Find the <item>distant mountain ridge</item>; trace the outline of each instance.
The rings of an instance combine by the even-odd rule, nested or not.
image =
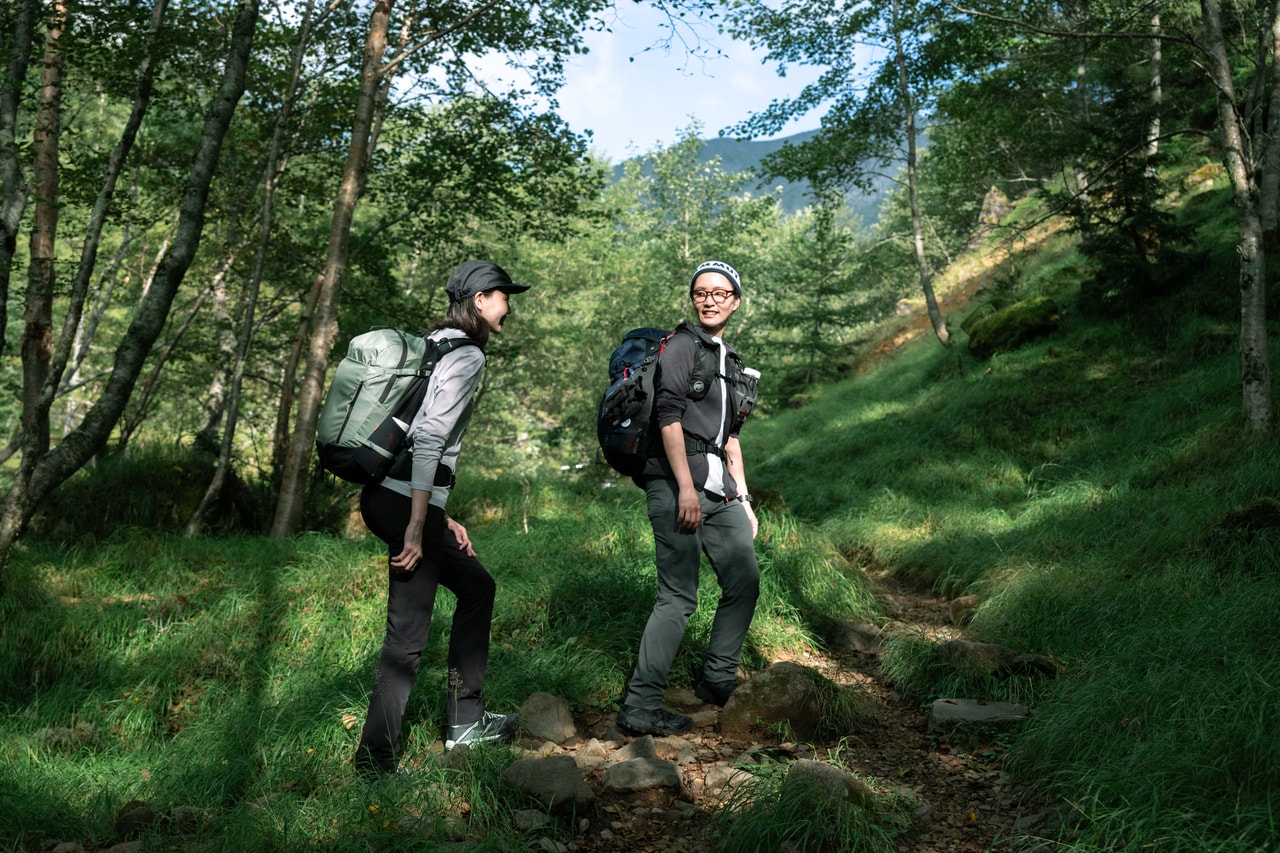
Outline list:
[[[807,131],[774,140],[739,140],[729,137],[717,137],[703,140],[701,162],[708,162],[718,157],[723,169],[728,172],[744,172],[755,168],[764,157],[780,149],[787,143],[798,145],[812,138],[817,131]],[[807,182],[790,182],[776,179],[760,182],[748,187],[755,194],[766,194],[778,186],[783,187],[779,202],[785,214],[792,214],[814,203]],[[848,207],[859,216],[864,227],[870,227],[878,217],[880,205],[891,183],[886,180],[876,180],[875,189],[870,194],[852,193],[847,197]],[[623,166],[619,164],[614,167],[615,178],[622,174]]]

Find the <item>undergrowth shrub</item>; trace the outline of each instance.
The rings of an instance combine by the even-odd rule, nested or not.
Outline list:
[[[135,527],[151,531],[175,532],[184,530],[214,476],[215,458],[196,449],[138,444],[124,451],[101,454],[48,496],[29,525],[32,535],[64,542],[90,542],[106,540],[122,527]],[[217,534],[257,533],[268,529],[274,504],[264,483],[242,480],[233,471],[216,502],[206,515],[204,529]]]
[[[766,763],[752,768],[753,778],[733,785],[719,802],[712,844],[714,849],[728,853],[760,852],[781,850],[844,851],[851,853],[888,853],[897,849],[894,840],[901,832],[904,822],[900,805],[890,797],[861,798],[834,791],[811,778],[788,776],[787,765]]]

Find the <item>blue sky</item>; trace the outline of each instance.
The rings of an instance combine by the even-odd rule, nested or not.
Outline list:
[[[566,85],[559,97],[561,117],[576,131],[594,130],[593,148],[614,162],[673,143],[695,118],[702,123],[701,137],[706,138],[764,108],[772,99],[793,96],[817,74],[807,69],[790,69],[787,78],[778,78],[774,65],[761,63],[763,54],[721,35],[709,24],[682,25],[678,33],[683,40],[673,40],[668,49],[656,44],[667,35],[663,18],[647,3],[619,2],[612,32],[588,34],[588,55],[571,58]],[[817,127],[816,115],[786,127],[783,136]],[[689,49],[699,42],[702,48],[692,54]]]

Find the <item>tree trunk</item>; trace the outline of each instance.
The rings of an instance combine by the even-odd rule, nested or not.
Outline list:
[[[67,21],[66,6],[55,2],[47,26],[33,137],[33,214],[29,244],[28,288],[26,293],[21,358],[23,379],[22,394],[22,427],[24,434],[24,465],[29,457],[33,463],[48,450],[50,437],[48,408],[40,409],[40,395],[48,377],[52,351],[52,305],[56,282],[55,269],[58,217],[59,151],[61,131],[61,109],[63,57],[62,38]]]
[[[1162,31],[1158,12],[1153,15],[1150,26],[1152,35],[1149,54],[1150,70],[1149,98],[1150,112],[1146,134],[1147,140],[1144,155],[1147,160],[1146,170],[1148,178],[1154,178],[1156,174],[1154,160],[1159,150],[1159,140],[1163,103],[1162,80]]]
[[[80,401],[75,393],[83,383],[82,369],[103,318],[111,304],[119,271],[131,245],[131,239],[127,234],[118,246],[106,272],[101,276],[95,295],[86,295],[85,304],[93,306],[82,317],[76,329],[69,353],[69,358],[63,371],[57,395],[64,400],[61,433],[65,434],[71,431],[79,420]]]
[[[230,476],[235,433],[237,425],[245,371],[252,345],[256,309],[269,251],[275,192],[283,167],[284,140],[300,87],[301,73],[313,25],[314,2],[307,2],[304,6],[291,62],[289,82],[281,101],[281,109],[274,124],[272,137],[263,171],[263,197],[254,263],[241,312],[235,358],[232,366],[225,425],[220,444],[218,460],[214,475],[199,504],[187,522],[186,535],[191,536],[198,532],[208,512],[216,503]]]
[[[1217,101],[1222,140],[1223,161],[1231,183],[1240,239],[1238,250],[1240,256],[1241,326],[1240,336],[1244,416],[1250,431],[1257,435],[1270,434],[1274,419],[1266,329],[1265,296],[1266,274],[1265,252],[1262,241],[1262,222],[1251,177],[1250,160],[1246,141],[1235,106],[1236,95],[1223,35],[1218,0],[1201,0],[1207,57],[1212,81],[1218,90]]]
[[[49,406],[39,407],[41,392],[48,377],[51,354],[52,306],[56,272],[54,265],[56,248],[58,161],[60,136],[61,76],[63,59],[61,40],[66,22],[66,7],[59,3],[54,5],[47,27],[33,138],[33,191],[35,195],[29,250],[30,255],[21,357],[23,379],[21,425],[21,459],[0,518],[0,536],[6,535],[10,517],[10,506],[19,502],[25,506],[36,466],[49,450]],[[0,553],[0,593],[3,593],[3,570],[11,545],[10,541]],[[25,524],[26,516],[17,515],[20,524]]]
[[[258,0],[245,0],[238,11],[222,76],[208,112],[183,191],[176,234],[151,286],[137,305],[131,323],[117,349],[113,368],[101,395],[82,423],[36,464],[24,460],[0,511],[0,579],[14,544],[41,500],[93,457],[105,445],[126,404],[152,346],[162,330],[174,298],[199,245],[208,194],[228,126],[243,91],[258,14]]]
[[[1089,203],[1090,192],[1089,175],[1082,157],[1077,155],[1073,163],[1072,176],[1074,185],[1072,189],[1077,198],[1077,208],[1080,212],[1077,224],[1081,234],[1086,237],[1092,234],[1092,215]],[[1079,41],[1079,49],[1075,76],[1077,100],[1079,105],[1079,122],[1081,127],[1087,127],[1090,120],[1090,104],[1087,87],[1088,49],[1088,40],[1082,37]],[[1081,20],[1088,21],[1088,0],[1080,6]]]
[[[281,371],[280,392],[272,443],[272,487],[278,493],[282,486],[291,440],[290,426],[292,422],[294,400],[297,392],[299,365],[302,361],[303,350],[310,336],[311,325],[325,277],[321,273],[315,279],[302,304],[302,314],[299,319],[286,362]]]
[[[1280,91],[1274,83],[1280,79],[1280,0],[1271,7],[1270,46],[1270,78],[1272,82],[1266,120],[1265,144],[1259,182],[1259,206],[1262,220],[1263,248],[1268,252],[1280,247],[1280,224],[1277,220],[1280,203]]]
[[[328,250],[316,307],[306,367],[303,374],[294,434],[288,448],[272,532],[275,537],[284,537],[296,532],[300,524],[319,410],[322,402],[329,355],[338,330],[337,311],[354,211],[364,187],[370,150],[370,139],[383,75],[383,61],[393,0],[375,0],[365,51],[350,145],[332,219]]]
[[[194,322],[214,286],[214,284],[199,293],[167,342],[156,352],[152,346],[153,353],[149,358],[150,370],[137,393],[133,394],[120,421],[115,451],[120,452],[126,448],[134,433],[152,412],[152,406],[164,370],[186,333]],[[234,262],[234,255],[224,263],[228,266]]]
[[[928,314],[936,336],[944,346],[951,343],[949,332],[932,286],[932,278],[925,249],[918,186],[915,111],[910,89],[904,48],[902,42],[897,0],[893,7],[893,23],[900,93],[904,111],[904,121],[907,149],[907,171],[909,206],[912,224],[914,253],[921,286],[925,299]]]
[[[69,363],[77,373],[96,328],[98,317],[92,317],[88,328],[82,328],[84,309],[96,267],[101,239],[118,181],[149,107],[154,79],[154,64],[153,49],[162,29],[168,0],[157,0],[153,8],[146,52],[139,66],[139,81],[132,108],[120,138],[110,156],[103,182],[90,213],[79,260],[57,348],[53,355],[49,381],[42,392],[41,407],[51,410]],[[64,433],[74,426],[68,417]]]
[[[221,427],[226,410],[228,393],[228,376],[234,365],[235,354],[238,350],[235,330],[239,326],[233,320],[229,305],[228,280],[231,274],[231,264],[224,263],[212,279],[210,313],[216,332],[216,360],[213,365],[203,402],[204,422],[196,434],[195,443],[198,449],[210,449],[220,443]],[[228,251],[228,257],[236,257],[235,251]]]
[[[33,46],[36,15],[39,4],[36,0],[17,0],[13,8],[12,29],[5,42],[8,58],[0,84],[0,182],[3,192],[0,202],[0,356],[4,351],[4,330],[7,326],[12,261],[17,249],[17,233],[26,203],[26,190],[21,175],[17,145],[18,108]]]

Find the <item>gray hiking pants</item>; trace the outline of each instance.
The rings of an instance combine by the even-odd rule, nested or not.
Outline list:
[[[754,549],[750,523],[743,505],[715,500],[700,492],[703,517],[701,526],[693,534],[679,531],[677,521],[678,490],[674,480],[653,477],[646,481],[647,510],[654,533],[659,597],[650,615],[640,643],[636,666],[623,703],[632,708],[655,709],[661,706],[669,670],[680,647],[688,620],[696,609],[701,554],[706,553],[722,592],[713,622],[702,677],[707,682],[735,681],[744,640],[753,616],[759,589],[759,569]]]

